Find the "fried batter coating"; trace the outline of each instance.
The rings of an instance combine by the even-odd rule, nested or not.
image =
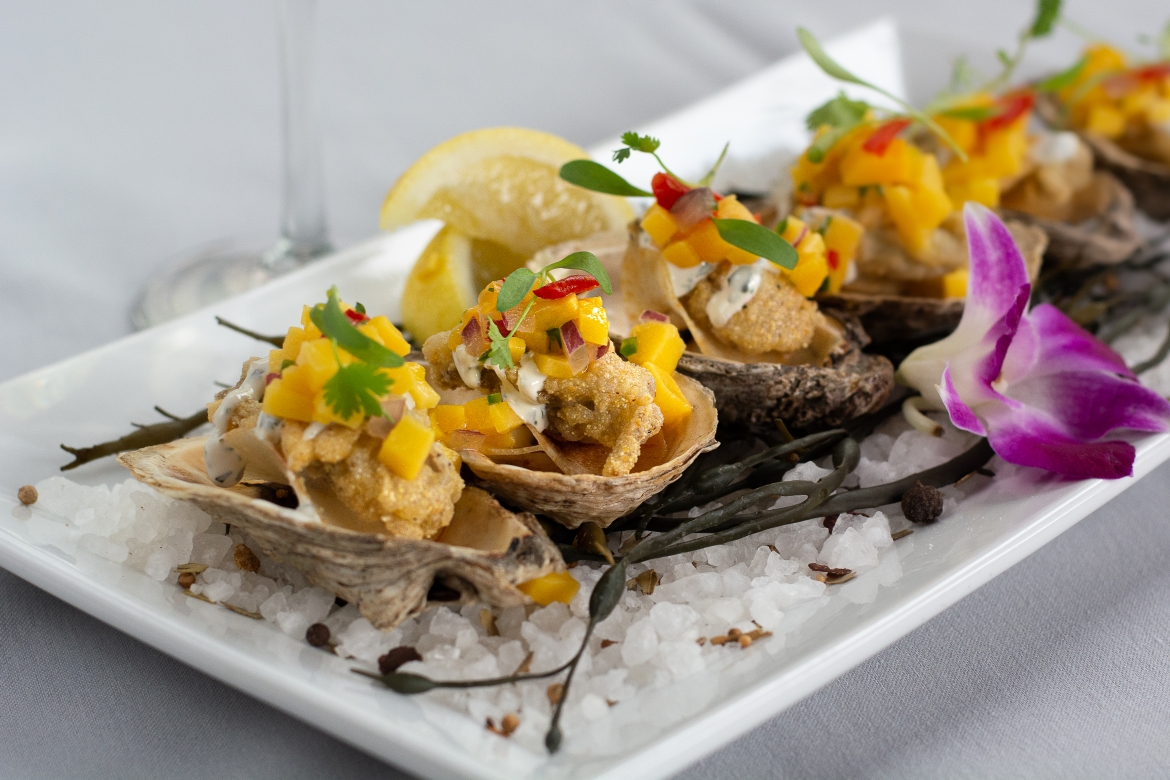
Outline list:
[[[293,420],[285,420],[281,430],[281,450],[291,471],[299,474],[314,462],[337,463],[348,457],[362,432],[337,424],[329,424],[314,437],[306,440],[303,436],[309,424]]]
[[[708,302],[720,291],[726,288],[728,276],[736,267],[724,262],[681,300],[687,311],[699,326],[722,341],[749,353],[789,352],[805,348],[811,341],[815,330],[822,317],[815,303],[802,296],[786,278],[771,270],[764,270],[758,290],[741,310],[737,312],[721,327],[713,325],[707,313]]]
[[[624,361],[611,351],[592,363],[586,371],[569,379],[547,379],[540,399],[548,404],[549,421],[555,434],[567,441],[592,440],[612,449],[603,467],[602,476],[622,476],[630,473],[637,462],[642,444],[662,429],[663,413],[654,403],[655,383],[650,373],[642,367]]]
[[[306,476],[313,480],[325,480],[337,498],[363,520],[381,521],[389,535],[400,538],[419,539],[433,538],[449,524],[454,514],[454,505],[463,490],[463,482],[451,458],[446,455],[442,444],[433,445],[431,454],[415,479],[407,480],[391,473],[377,457],[382,441],[361,432],[346,458],[334,462],[316,461],[306,470]]]

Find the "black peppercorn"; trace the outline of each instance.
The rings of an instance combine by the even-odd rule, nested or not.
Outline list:
[[[324,623],[316,623],[309,626],[306,632],[306,639],[309,644],[314,647],[321,647],[328,643],[331,637],[330,629]]]

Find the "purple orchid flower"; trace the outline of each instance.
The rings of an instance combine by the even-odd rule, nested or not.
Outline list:
[[[954,426],[987,437],[994,451],[1007,462],[1046,469],[1073,478],[1118,478],[1132,475],[1135,448],[1125,441],[1099,441],[1113,430],[1165,431],[1170,425],[1170,403],[1138,382],[1121,357],[1048,303],[1027,311],[1031,290],[1024,259],[1004,224],[987,208],[969,201],[963,209],[969,253],[969,286],[964,312],[958,328],[947,338],[914,351],[899,367],[898,380],[921,391],[919,406],[947,411]]]

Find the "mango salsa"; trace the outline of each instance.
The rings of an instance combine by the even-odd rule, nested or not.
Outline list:
[[[435,431],[428,425],[423,423],[414,414],[407,414],[397,423],[383,442],[378,455],[379,459],[391,472],[404,479],[412,480],[417,476],[430,452],[435,440]]]
[[[686,419],[692,413],[693,408],[686,398],[669,372],[663,370],[657,365],[653,363],[647,363],[643,367],[650,371],[655,380],[656,390],[654,402],[662,412],[664,418],[663,427],[668,428],[674,426]]]
[[[652,363],[665,372],[674,372],[679,360],[685,350],[685,345],[676,326],[668,322],[643,322],[633,327],[630,332],[630,337],[636,344],[636,351],[627,356],[630,362],[644,366]]]
[[[517,587],[539,605],[546,606],[557,601],[569,604],[580,588],[580,584],[566,571],[551,573],[536,579],[521,583]]]

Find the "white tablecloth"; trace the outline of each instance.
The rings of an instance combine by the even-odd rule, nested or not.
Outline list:
[[[0,324],[6,339],[2,380],[127,334],[127,309],[139,288],[163,262],[229,235],[272,238],[278,218],[278,117],[275,20],[269,2],[7,1],[0,8]],[[681,775],[686,778],[986,777],[1156,777],[1170,775],[1170,470],[1166,466],[1022,563],[841,679]],[[330,218],[336,244],[346,245],[374,233],[378,206],[389,184],[421,152],[464,129],[505,124],[539,127],[587,145],[687,104],[793,51],[797,23],[828,37],[886,12],[931,34],[990,39],[1008,47],[1031,11],[1021,0],[861,2],[551,2],[547,0],[415,3],[334,0],[323,4],[318,32]],[[0,570],[0,778],[248,778],[399,777],[399,772],[112,629]],[[1163,25],[1165,9],[1153,1],[1080,2],[1068,9],[1084,25],[1124,44]],[[1064,32],[1051,46],[1072,52],[1078,43]]]

